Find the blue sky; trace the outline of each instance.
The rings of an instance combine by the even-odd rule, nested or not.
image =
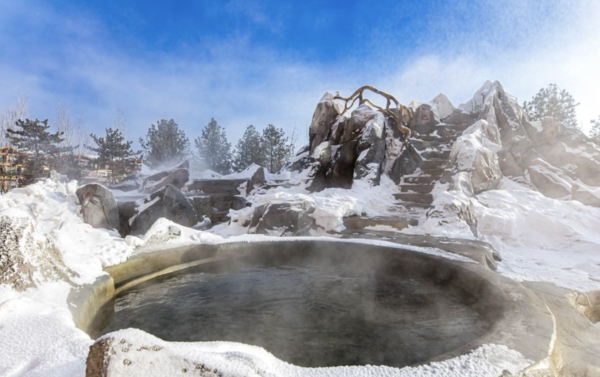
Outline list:
[[[98,134],[111,124],[117,108],[123,111],[132,137],[141,136],[153,121],[173,118],[193,139],[213,116],[226,130],[234,143],[249,123],[261,128],[270,123],[291,132],[295,126],[303,142],[314,108],[324,91],[338,91],[347,94],[363,84],[371,84],[396,95],[404,104],[414,100],[427,101],[442,91],[457,105],[468,100],[486,79],[498,80],[521,101],[532,96],[551,81],[570,91],[581,104],[578,113],[585,128],[600,112],[600,1],[528,1],[524,0],[488,1],[238,1],[56,1],[52,2],[0,0],[0,112],[14,104],[19,96],[29,97],[29,117],[54,118],[57,104],[63,103],[74,116],[81,116],[90,130]]]

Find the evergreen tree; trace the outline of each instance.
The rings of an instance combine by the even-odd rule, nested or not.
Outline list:
[[[111,171],[109,178],[109,182],[116,182],[135,171],[135,164],[141,152],[132,150],[132,141],[125,141],[122,132],[118,129],[106,128],[106,137],[98,137],[93,134],[90,135],[97,147],[85,146],[90,150],[98,153],[98,161],[101,167],[107,166]]]
[[[199,156],[209,169],[221,174],[229,173],[231,165],[231,144],[227,141],[227,137],[225,131],[212,117],[211,120],[208,124],[202,131],[201,136],[195,139],[195,143]]]
[[[60,160],[61,154],[73,149],[72,148],[61,146],[63,141],[62,132],[50,133],[49,130],[48,120],[41,121],[37,119],[33,120],[27,119],[23,121],[19,119],[15,123],[17,129],[8,129],[6,136],[9,140],[11,144],[20,150],[28,153],[28,157],[25,163],[25,167],[24,176],[27,182],[25,183],[30,183],[37,178],[48,176],[48,169],[54,169],[60,165]]]
[[[277,129],[274,125],[270,124],[263,130],[262,137],[262,148],[264,153],[265,163],[265,167],[272,173],[278,172],[289,160],[293,152],[293,146],[281,128]]]
[[[598,145],[600,146],[600,117],[599,115],[598,120],[591,120],[592,126],[590,133],[590,136],[592,140],[593,141]]]
[[[163,119],[158,121],[156,125],[152,124],[148,130],[145,140],[140,137],[140,143],[144,153],[144,160],[150,167],[154,168],[168,164],[173,164],[179,162],[188,156],[190,143],[183,130],[179,128],[177,123],[172,119],[168,121]]]
[[[265,157],[264,152],[261,146],[262,140],[260,134],[253,125],[249,125],[246,129],[242,137],[238,142],[235,149],[233,161],[233,167],[235,171],[242,171],[247,168],[252,164],[263,165],[265,161]]]
[[[525,101],[522,106],[529,116],[531,120],[540,120],[547,116],[552,117],[566,127],[571,128],[578,128],[578,124],[576,114],[576,108],[579,104],[575,100],[566,90],[560,88],[555,84],[550,84],[547,88],[543,88],[534,96],[530,102]]]

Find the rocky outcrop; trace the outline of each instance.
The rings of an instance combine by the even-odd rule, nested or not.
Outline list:
[[[324,141],[328,139],[331,127],[343,110],[343,106],[337,101],[333,99],[333,94],[327,91],[318,103],[313,116],[309,131],[310,152],[314,151],[314,149]]]
[[[98,184],[89,184],[79,188],[76,192],[78,198],[81,205],[81,213],[85,222],[96,228],[115,229],[120,230],[120,223],[118,207],[111,191],[107,188]]]
[[[480,120],[466,130],[464,132],[453,145],[450,157],[452,164],[458,172],[465,172],[469,175],[474,194],[484,191],[496,188],[502,176],[496,152],[501,150],[499,135],[495,126],[484,120]]]
[[[138,174],[131,174],[119,182],[111,185],[108,187],[112,190],[117,190],[121,191],[126,192],[137,190],[142,186],[144,179],[142,175]]]
[[[366,105],[361,105],[352,112],[349,117],[339,117],[329,129],[329,133],[325,139],[319,143],[311,143],[309,167],[312,171],[308,176],[313,179],[311,190],[320,190],[327,187],[338,187],[347,188],[351,187],[354,179],[367,180],[377,184],[381,175],[386,154],[386,120],[382,113]],[[322,139],[316,137],[313,141]]]
[[[264,204],[255,208],[248,232],[250,234],[263,234],[275,236],[293,236],[308,235],[310,229],[316,229],[315,221],[310,215],[314,210],[310,203],[306,201],[297,200],[289,202],[275,202]]]
[[[571,194],[572,184],[571,179],[564,174],[561,170],[553,166],[541,159],[535,159],[527,169],[531,183],[544,195],[551,198],[564,198]]]
[[[248,182],[246,186],[246,194],[250,194],[253,190],[261,186],[264,186],[266,182],[265,171],[264,167],[259,167],[256,171],[252,176]]]
[[[600,189],[596,189],[595,192],[588,189],[577,184],[573,184],[571,193],[572,197],[572,200],[576,200],[584,204],[591,206],[598,207],[600,208]]]
[[[190,227],[196,224],[198,220],[194,208],[186,197],[176,188],[172,185],[168,184],[167,186],[145,198],[142,205],[137,208],[137,213],[133,218],[129,220],[131,224],[131,234],[136,235],[143,234],[153,225],[156,220],[163,217],[176,223],[185,226]]]
[[[185,184],[189,181],[189,170],[186,168],[177,168],[170,171],[166,171],[155,174],[148,177],[144,180],[142,191],[146,193],[151,193],[161,189],[167,185],[171,185],[179,189],[183,188]]]
[[[62,255],[53,240],[37,232],[32,218],[15,214],[0,215],[0,284],[6,284],[17,290],[21,291],[47,281],[66,280],[72,274],[64,264],[62,259]]]

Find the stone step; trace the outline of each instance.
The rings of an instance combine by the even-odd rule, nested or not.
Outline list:
[[[424,141],[434,142],[445,143],[443,144],[448,144],[452,143],[455,139],[456,138],[448,137],[442,137],[434,135],[416,135],[411,139],[416,139]]]
[[[442,143],[438,141],[427,141],[411,138],[410,142],[413,147],[419,151],[424,151],[429,149],[432,150],[442,151],[446,150],[450,150],[450,144]]]
[[[389,208],[389,211],[401,213],[406,214],[423,214],[425,210],[429,209],[432,206],[429,204],[418,203],[396,202],[393,206]]]
[[[430,193],[433,189],[435,185],[436,184],[401,184],[400,187],[401,192],[407,192],[426,193]]]
[[[416,176],[412,177],[404,177],[402,182],[408,184],[433,184],[437,181],[437,177],[427,176]]]
[[[426,175],[434,177],[441,177],[445,170],[445,167],[441,166],[443,167],[431,168],[422,168],[422,175]]]
[[[421,157],[425,159],[440,159],[449,160],[450,155],[451,151],[449,150],[435,150],[431,151],[425,151],[420,153]]]
[[[469,128],[473,123],[453,124],[446,123],[442,123],[435,126],[435,130],[441,129],[448,130],[456,132],[462,132]]]
[[[402,192],[404,193],[398,193],[394,194],[395,199],[396,199],[409,203],[407,202],[426,204],[431,204],[433,200],[433,196],[431,194],[413,193],[408,193]]]
[[[418,219],[409,217],[395,216],[364,217],[358,216],[352,216],[343,218],[344,225],[347,229],[356,230],[379,225],[390,227],[400,230],[407,228],[409,226],[415,226],[419,224]]]
[[[445,168],[446,164],[447,164],[448,160],[442,159],[438,159],[432,160],[434,159],[430,160],[423,160],[419,165],[423,170],[430,169],[434,169]]]

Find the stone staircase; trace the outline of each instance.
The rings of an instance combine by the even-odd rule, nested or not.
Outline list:
[[[418,168],[413,174],[402,177],[399,185],[400,193],[394,194],[396,202],[391,205],[390,211],[394,215],[377,217],[364,217],[354,216],[345,218],[344,223],[347,233],[393,229],[401,230],[409,226],[417,226],[433,203],[433,196],[432,192],[437,182],[441,180],[449,163],[452,144],[473,122],[461,124],[439,124],[434,127],[432,132],[426,133],[420,133],[418,128],[412,128],[411,146],[416,153]]]
[[[399,187],[401,192],[393,196],[398,200],[392,207],[392,211],[418,217],[422,216],[430,208],[433,201],[432,191],[435,185],[443,176],[449,161],[452,144],[471,124],[439,124],[434,127],[434,131],[427,134],[419,133],[418,128],[414,129],[410,144],[418,153],[421,159],[417,161],[419,168],[413,174],[402,177]]]

